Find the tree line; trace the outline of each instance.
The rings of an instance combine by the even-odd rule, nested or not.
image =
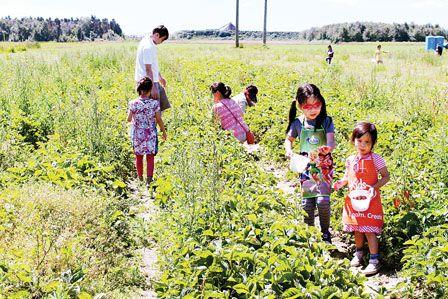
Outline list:
[[[14,42],[25,41],[59,41],[59,42],[92,40],[98,39],[115,40],[123,37],[123,32],[118,23],[113,18],[110,22],[107,18],[100,19],[93,16],[89,18],[54,18],[56,19],[49,18],[35,17],[16,18],[6,17],[0,18],[0,41],[10,41]]]
[[[425,41],[425,37],[429,35],[435,35],[448,36],[448,31],[437,25],[425,24],[427,25],[417,25],[413,23],[393,24],[366,22],[355,22],[353,23],[343,23],[327,25],[319,28],[315,27],[301,32],[267,32],[267,38],[271,40],[327,40],[335,43],[340,42],[350,42],[379,41],[383,42],[390,41],[414,41],[418,42]],[[231,39],[235,33],[234,31],[223,31],[212,29],[207,30],[186,30],[175,33],[175,37],[179,39],[205,38],[220,39]],[[260,39],[262,36],[262,31],[239,31],[240,38],[245,39]]]
[[[376,41],[386,42],[389,41],[395,41],[399,42],[404,41],[414,41],[418,42],[425,41],[425,37],[429,35],[435,35],[448,36],[448,31],[442,28],[438,25],[424,24],[426,25],[417,25],[413,23],[405,23],[401,24],[397,23],[389,24],[385,23],[363,22],[356,22],[352,23],[343,23],[327,25],[319,28],[313,28],[301,32],[300,35],[302,39],[309,40],[329,40],[333,42],[353,42]]]

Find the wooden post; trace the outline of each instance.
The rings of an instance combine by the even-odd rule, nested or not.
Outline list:
[[[238,49],[239,45],[239,0],[236,0],[236,20],[235,37],[235,45]]]
[[[264,20],[263,37],[263,45],[266,45],[266,39],[267,23],[267,0],[265,0],[264,13]]]

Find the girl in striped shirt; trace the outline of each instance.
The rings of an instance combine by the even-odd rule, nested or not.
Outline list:
[[[230,87],[221,82],[216,82],[211,85],[210,89],[213,95],[214,101],[214,105],[213,109],[216,116],[219,120],[222,128],[225,130],[232,131],[235,137],[242,143],[246,140],[246,132],[250,131],[243,118],[243,112],[238,104],[234,101],[230,99],[231,91]]]
[[[383,223],[383,213],[381,199],[379,189],[389,181],[389,174],[383,158],[372,151],[377,139],[377,130],[374,124],[367,122],[358,122],[352,133],[351,140],[356,149],[357,154],[350,156],[346,162],[346,170],[343,179],[334,183],[333,188],[337,190],[348,184],[349,191],[346,197],[343,212],[343,219],[344,231],[349,232],[354,232],[356,252],[351,262],[351,266],[356,267],[361,266],[363,255],[363,248],[366,238],[368,245],[370,254],[369,265],[361,272],[367,275],[373,275],[378,273],[380,266],[379,262],[378,243],[377,235],[381,234]]]

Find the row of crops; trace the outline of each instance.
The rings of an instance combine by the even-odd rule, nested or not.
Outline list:
[[[157,204],[161,211],[150,227],[137,217],[141,203],[135,200],[126,184],[133,176],[132,153],[128,140],[125,122],[127,100],[134,97],[132,77],[136,45],[124,43],[62,45],[44,44],[40,49],[0,56],[0,294],[9,297],[88,297],[100,294],[109,297],[134,297],[139,288],[147,288],[139,267],[139,249],[153,241],[158,245],[161,276],[153,285],[161,298],[186,297],[225,298],[234,297],[333,298],[368,297],[363,285],[365,278],[352,274],[346,259],[333,259],[330,254],[332,247],[321,242],[318,231],[304,225],[298,201],[289,201],[276,187],[276,179],[262,170],[261,162],[286,167],[282,146],[289,105],[299,84],[310,81],[320,87],[336,126],[338,146],[334,155],[337,162],[337,176],[341,176],[345,159],[352,150],[347,138],[356,120],[371,119],[379,128],[378,153],[385,157],[392,179],[383,191],[386,224],[380,242],[382,257],[388,268],[397,270],[403,281],[396,290],[380,290],[386,295],[402,297],[446,297],[448,199],[447,140],[446,134],[448,61],[419,51],[419,45],[390,44],[384,66],[371,64],[371,45],[341,45],[331,66],[326,65],[319,45],[232,48],[227,45],[163,45],[159,50],[161,68],[168,81],[168,93],[174,107],[163,115],[168,128],[169,140],[161,145],[156,161]],[[213,81],[223,81],[237,91],[252,82],[260,88],[259,104],[247,113],[246,119],[260,141],[262,151],[250,155],[215,123],[211,110],[212,102],[208,87]],[[340,231],[343,192],[332,196],[332,228]],[[345,242],[353,242],[347,234]]]

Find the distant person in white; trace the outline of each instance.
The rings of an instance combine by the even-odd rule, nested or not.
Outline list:
[[[135,76],[135,81],[138,82],[144,77],[148,77],[152,80],[153,84],[151,92],[151,98],[160,100],[160,109],[163,111],[171,107],[165,92],[166,81],[162,76],[160,72],[157,55],[157,45],[168,39],[169,35],[168,29],[165,26],[161,25],[153,29],[152,35],[143,37],[139,44],[136,57]]]
[[[250,85],[246,87],[245,91],[231,98],[240,106],[240,107],[244,114],[246,111],[247,106],[253,107],[257,103],[257,99],[258,89],[255,85]]]

